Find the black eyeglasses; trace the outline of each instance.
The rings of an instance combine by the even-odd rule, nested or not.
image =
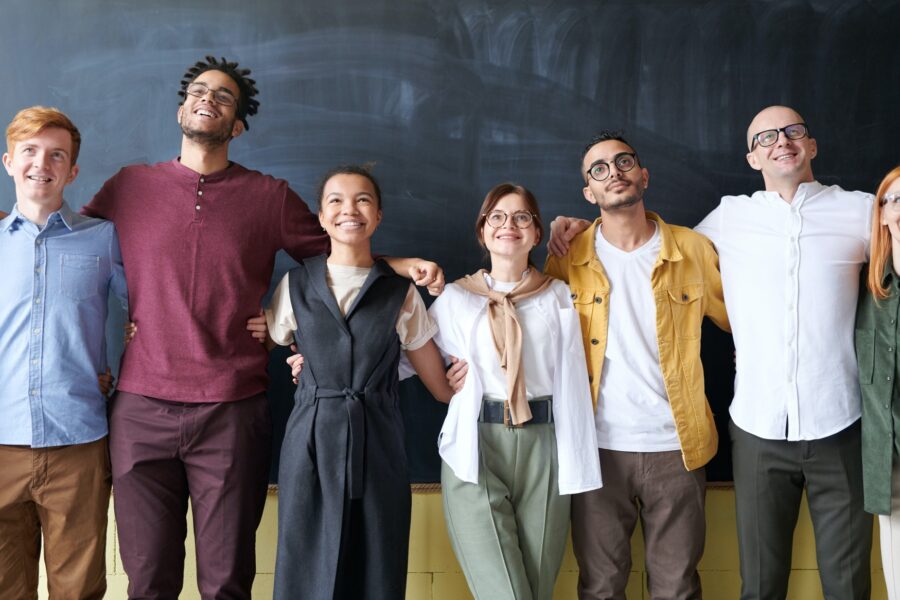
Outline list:
[[[633,169],[636,165],[638,161],[636,153],[623,152],[618,154],[613,158],[612,163],[621,172],[627,172]],[[597,161],[591,165],[587,172],[590,177],[596,181],[601,182],[608,178],[611,172],[609,163],[602,161]]]
[[[203,82],[193,82],[186,87],[186,93],[192,96],[199,98],[205,97],[209,92],[213,92],[213,98],[216,103],[223,106],[233,106],[237,101],[231,91],[225,88],[221,88],[213,90]]]
[[[809,136],[808,126],[804,123],[796,123],[781,128],[764,130],[753,135],[750,150],[752,151],[757,144],[763,147],[767,147],[776,143],[781,132],[783,132],[786,138],[792,140],[797,140]]]
[[[521,229],[527,229],[532,223],[535,215],[526,211],[517,211],[510,214],[500,210],[494,210],[481,216],[486,217],[486,223],[495,229],[499,228],[504,226],[509,218],[515,227]]]

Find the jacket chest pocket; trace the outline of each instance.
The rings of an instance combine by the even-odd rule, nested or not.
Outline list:
[[[668,288],[667,293],[669,307],[676,337],[680,339],[700,339],[703,314],[702,298],[704,291],[704,284],[692,284]]]
[[[80,254],[61,254],[61,275],[60,284],[62,293],[73,300],[85,300],[98,294],[98,281],[100,266],[100,257],[96,255]]]
[[[855,334],[855,344],[858,363],[859,378],[860,384],[872,384],[874,380],[875,340],[875,330],[856,329]]]
[[[578,313],[582,334],[588,337],[592,322],[595,318],[595,310],[602,310],[602,305],[605,301],[604,294],[588,289],[571,288],[571,296],[575,309]]]

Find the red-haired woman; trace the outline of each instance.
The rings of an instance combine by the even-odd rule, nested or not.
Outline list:
[[[889,172],[878,187],[873,208],[870,263],[859,301],[856,329],[856,346],[862,397],[862,449],[865,510],[879,516],[882,561],[889,600],[900,600],[900,463],[897,458],[900,440],[900,387],[895,384],[900,371],[900,363],[897,359],[900,330],[897,325],[900,320],[900,165]]]

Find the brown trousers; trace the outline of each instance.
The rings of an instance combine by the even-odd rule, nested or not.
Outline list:
[[[705,538],[705,470],[686,471],[680,451],[660,452],[624,452],[599,449],[604,488],[572,496],[572,534],[574,550],[580,569],[578,595],[581,600],[625,600],[625,590],[631,567],[631,537],[639,518],[642,525],[650,597],[656,600],[695,600],[701,598],[700,578],[696,568],[703,553]]]
[[[110,471],[107,438],[92,443],[45,448],[0,445],[0,598],[37,600],[38,594],[38,564],[43,536],[49,596],[53,600],[89,600],[102,598],[106,589],[105,557],[107,518],[110,490]]]

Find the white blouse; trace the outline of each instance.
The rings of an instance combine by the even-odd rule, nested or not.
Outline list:
[[[565,495],[601,488],[602,483],[590,391],[578,316],[572,303],[569,287],[555,280],[547,290],[516,304],[523,335],[523,368],[528,399],[551,394],[559,467],[559,492]],[[507,398],[506,383],[491,336],[487,316],[487,298],[470,292],[450,283],[428,310],[439,327],[434,340],[443,353],[467,360],[469,368],[463,389],[452,398],[439,438],[439,454],[459,479],[472,483],[478,482],[478,420],[483,396]]]

